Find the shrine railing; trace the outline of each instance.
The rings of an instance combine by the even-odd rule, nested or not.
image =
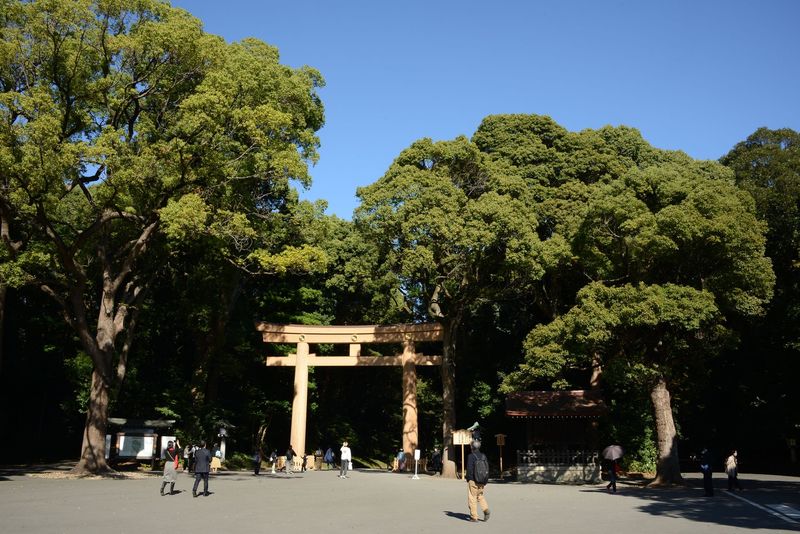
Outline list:
[[[594,450],[563,448],[533,448],[535,449],[517,450],[517,461],[518,465],[544,465],[549,466],[596,465],[600,463],[600,458],[598,452]]]

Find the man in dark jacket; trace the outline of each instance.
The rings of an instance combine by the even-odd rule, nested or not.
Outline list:
[[[471,452],[467,458],[466,479],[468,483],[468,503],[470,514],[470,521],[474,522],[478,522],[477,507],[479,503],[484,515],[484,521],[488,521],[490,516],[489,506],[484,496],[485,483],[480,483],[476,482],[476,465],[478,460],[487,461],[485,455],[480,450],[481,441],[473,440],[471,444]]]
[[[713,458],[710,451],[706,448],[703,448],[701,455],[701,461],[700,468],[703,475],[704,483],[705,496],[712,497],[714,494],[712,472]]]
[[[202,479],[204,483],[204,496],[209,496],[208,485],[211,457],[211,453],[206,447],[205,441],[200,441],[200,448],[195,453],[195,480],[192,491],[193,497],[197,497],[197,490],[200,480]]]

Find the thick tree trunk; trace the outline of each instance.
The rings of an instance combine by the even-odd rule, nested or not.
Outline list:
[[[100,474],[113,471],[108,467],[105,457],[105,440],[110,394],[110,388],[98,370],[94,369],[92,375],[92,380],[86,421],[83,439],[81,457],[77,465],[73,468],[72,472],[79,475],[92,474]]]
[[[443,465],[442,476],[450,478],[456,478],[455,464],[451,461],[454,457],[453,440],[453,431],[455,427],[456,419],[455,396],[456,392],[455,379],[455,356],[458,321],[452,319],[444,322],[443,341],[443,353],[441,369],[441,374],[443,394]]]
[[[661,377],[651,390],[651,398],[654,409],[657,437],[658,456],[656,477],[653,483],[657,485],[682,483],[682,479],[679,462],[677,436],[672,413],[670,396],[665,379]]]

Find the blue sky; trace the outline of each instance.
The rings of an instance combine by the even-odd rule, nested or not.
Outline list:
[[[400,152],[418,138],[451,139],[459,135],[471,136],[486,115],[502,113],[531,113],[548,115],[570,131],[622,124],[637,128],[654,147],[681,150],[696,158],[717,159],[759,127],[800,129],[800,37],[800,0],[728,1],[542,1],[402,0],[391,2],[371,1],[173,0],[172,4],[187,9],[203,21],[206,30],[232,41],[254,36],[279,48],[284,65],[317,67],[328,84],[320,92],[326,111],[326,125],[320,132],[320,162],[311,169],[314,184],[301,197],[328,200],[328,212],[349,220],[357,203],[356,188],[377,181]]]

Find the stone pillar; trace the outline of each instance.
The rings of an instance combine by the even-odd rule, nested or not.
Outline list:
[[[292,407],[290,439],[290,443],[298,455],[302,456],[305,452],[307,407],[308,393],[308,369],[307,358],[309,354],[309,347],[308,343],[302,342],[297,343],[297,350],[294,383],[294,395]]]
[[[418,425],[417,402],[417,381],[416,368],[414,360],[415,352],[415,346],[413,341],[406,339],[404,342],[404,348],[402,356],[403,413],[403,450],[413,459],[414,450],[418,447]]]

